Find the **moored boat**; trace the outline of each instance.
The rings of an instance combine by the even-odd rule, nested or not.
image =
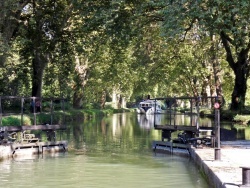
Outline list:
[[[148,114],[146,115],[153,114],[158,114],[163,113],[163,111],[161,107],[161,103],[159,101],[153,100],[147,99],[149,100],[147,100],[140,102],[137,108],[137,113],[140,114]]]

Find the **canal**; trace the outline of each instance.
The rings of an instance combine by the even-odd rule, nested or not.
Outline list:
[[[142,119],[133,113],[125,113],[121,114],[116,114],[105,118],[82,122],[82,121],[71,123],[70,128],[68,131],[57,134],[57,137],[69,141],[69,152],[51,155],[47,154],[38,156],[28,156],[1,161],[0,166],[1,176],[0,174],[1,187],[11,188],[14,187],[66,187],[79,188],[77,187],[109,188],[113,187],[118,188],[128,187],[161,188],[161,187],[168,188],[182,187],[189,188],[208,188],[209,186],[190,158],[166,154],[154,153],[151,148],[152,140],[161,140],[161,132],[153,129],[152,121],[148,119]]]

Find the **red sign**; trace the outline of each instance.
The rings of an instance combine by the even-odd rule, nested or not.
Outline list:
[[[220,108],[220,105],[217,101],[214,105],[215,110],[216,109]]]

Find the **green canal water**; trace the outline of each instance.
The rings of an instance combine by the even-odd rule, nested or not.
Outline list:
[[[137,115],[133,113],[126,113],[122,114],[116,114],[105,118],[84,122],[76,122],[71,124],[69,131],[58,133],[57,138],[69,141],[69,151],[65,153],[61,153],[52,155],[46,154],[45,155],[17,158],[0,162],[0,177],[1,187],[8,188],[27,187],[46,188],[55,187],[59,188],[63,187],[78,188],[136,188],[140,187],[147,188],[176,188],[180,187],[191,188],[208,188],[209,186],[190,158],[166,154],[154,153],[151,148],[152,140],[161,140],[161,132],[153,129],[152,121],[139,119]]]

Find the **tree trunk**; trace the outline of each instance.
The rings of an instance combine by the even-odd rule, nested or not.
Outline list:
[[[36,49],[32,63],[33,71],[32,88],[32,96],[37,97],[41,97],[42,95],[42,88],[43,76],[44,70],[48,62],[48,57],[47,57],[37,50]]]
[[[122,101],[121,106],[122,108],[126,108],[126,98],[124,97],[122,97]]]
[[[201,94],[202,98],[202,105],[211,108],[211,100],[206,97],[212,96],[211,95],[210,80],[210,76],[206,78],[203,81]]]
[[[231,99],[232,101],[231,106],[231,110],[240,110],[244,108],[245,106],[245,99],[247,88],[247,79],[249,72],[249,66],[248,69],[244,68],[247,62],[238,62],[235,67],[234,74],[235,72],[234,89],[232,93],[232,97]]]
[[[240,110],[245,107],[245,99],[247,87],[247,78],[249,77],[249,73],[250,67],[248,60],[248,55],[250,47],[250,43],[245,49],[242,49],[237,55],[237,62],[234,61],[229,43],[230,39],[224,32],[221,32],[221,37],[223,45],[226,51],[227,57],[227,61],[234,72],[235,76],[235,78],[234,89],[232,93],[231,104],[231,110]]]
[[[213,74],[214,80],[213,84],[214,83],[211,87],[211,96],[214,96],[218,98],[216,99],[211,99],[212,106],[213,106],[215,102],[219,102],[221,108],[222,107],[224,106],[224,99],[222,91],[221,76],[221,67],[220,62],[217,57],[218,57],[217,52],[218,52],[217,43],[215,39],[215,35],[213,35],[211,36],[212,44],[212,49],[211,51],[213,52],[211,62],[212,60]]]
[[[83,102],[83,97],[84,97],[83,93],[83,89],[82,88],[77,90],[74,89],[73,100],[73,108],[78,109],[82,108]]]
[[[115,89],[113,89],[112,96],[112,104],[113,108],[117,108],[117,95]]]
[[[221,76],[221,68],[220,68],[221,66],[219,61],[217,57],[218,57],[217,52],[218,52],[217,43],[216,38],[215,40],[215,35],[212,34],[211,37],[212,44],[211,51],[213,52],[211,60],[212,61],[213,71],[215,87],[215,92],[214,90],[215,94],[219,97],[222,97],[223,94],[222,93]]]
[[[84,88],[87,82],[89,75],[88,59],[81,59],[80,57],[76,57],[75,78],[74,76],[74,79],[75,85],[73,89],[74,90],[73,101],[73,108],[78,108],[76,109],[82,108],[83,102],[84,92]]]
[[[103,91],[101,97],[101,99],[100,104],[102,105],[100,105],[102,110],[103,109],[104,109],[106,101],[106,91]]]

